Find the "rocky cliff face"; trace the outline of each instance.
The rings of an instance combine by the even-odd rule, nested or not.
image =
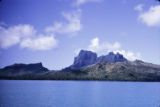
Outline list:
[[[120,53],[115,54],[112,52],[111,52],[107,55],[98,57],[97,59],[97,63],[106,62],[112,63],[119,62],[123,62],[128,60],[122,56],[124,55],[118,54]]]
[[[94,64],[95,63],[96,63],[97,58],[97,54],[93,52],[89,51],[81,50],[78,55],[78,56],[74,58],[74,62],[73,65],[70,66],[73,68],[77,68],[75,69],[79,68]]]
[[[97,54],[93,52],[84,50],[81,50],[78,55],[78,56],[74,58],[74,63],[69,67],[73,68],[78,69],[82,67],[86,67],[86,66],[98,63],[105,62],[112,63],[119,62],[123,62],[128,60],[122,56],[124,55],[118,54],[120,53],[115,54],[112,52],[111,51],[108,55],[97,57]]]

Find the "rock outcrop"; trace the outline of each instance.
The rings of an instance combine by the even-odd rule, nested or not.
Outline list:
[[[74,59],[74,63],[69,67],[72,69],[77,69],[88,66],[94,64],[104,62],[112,63],[119,62],[123,62],[128,60],[122,56],[124,55],[118,54],[120,53],[115,54],[112,52],[111,51],[108,55],[97,57],[97,54],[91,51],[81,50],[78,55],[78,57],[77,55]]]
[[[128,60],[122,56],[124,55],[118,54],[120,53],[115,54],[112,52],[111,52],[107,55],[98,57],[97,59],[97,63],[106,62],[112,63],[119,62],[123,62]]]
[[[81,50],[78,55],[78,57],[77,55],[74,59],[74,63],[70,66],[72,68],[79,69],[79,68],[94,64],[95,62],[96,64],[97,58],[97,54],[93,52],[84,50]]]

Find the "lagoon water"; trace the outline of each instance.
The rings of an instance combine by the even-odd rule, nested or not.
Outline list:
[[[0,107],[160,107],[160,83],[158,82],[117,82],[97,81],[49,81],[43,80],[45,81],[33,80],[35,81],[29,80],[0,80]]]

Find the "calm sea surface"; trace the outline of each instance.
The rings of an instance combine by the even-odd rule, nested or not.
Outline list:
[[[89,81],[48,81],[16,80],[0,80],[0,107],[160,107],[160,83],[158,82],[121,82]]]

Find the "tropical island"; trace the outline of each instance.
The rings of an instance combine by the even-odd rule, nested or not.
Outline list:
[[[9,79],[28,80],[97,80],[118,81],[160,81],[160,65],[144,62],[140,60],[130,61],[123,56],[122,54],[118,53],[109,52],[107,55],[99,56],[98,58],[97,54],[91,51],[83,50],[81,50],[78,55],[74,59],[74,60],[73,64],[61,70],[50,70],[44,67],[43,67],[42,63],[26,64],[16,64],[8,66],[5,67],[0,69],[0,79]]]

